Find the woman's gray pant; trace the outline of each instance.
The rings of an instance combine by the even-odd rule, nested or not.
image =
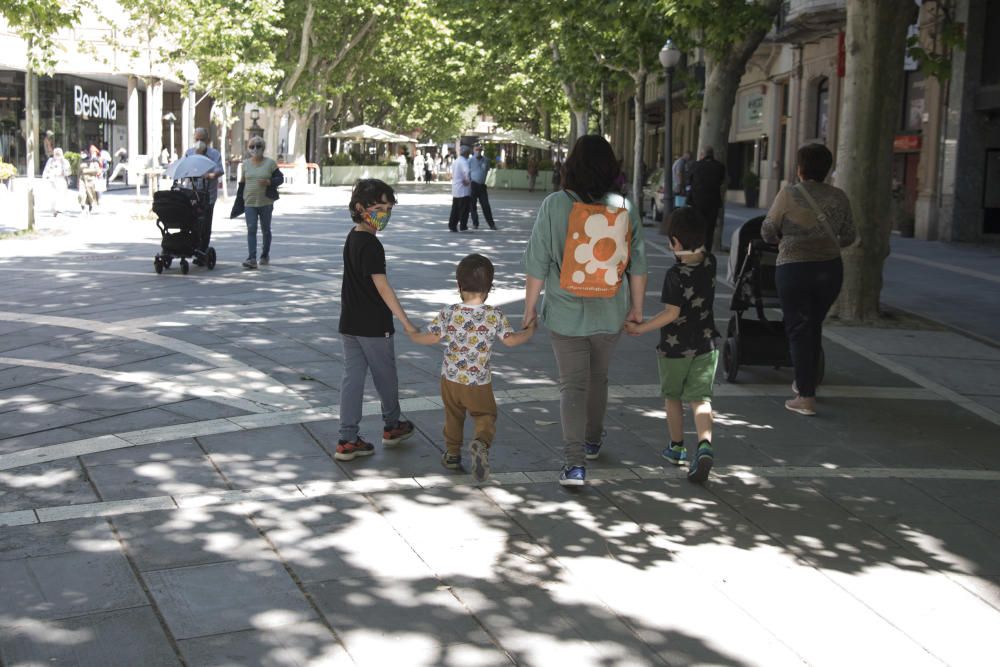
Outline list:
[[[559,373],[561,422],[563,434],[565,465],[569,467],[585,465],[583,442],[595,444],[601,442],[607,402],[608,370],[611,356],[621,333],[581,336],[565,336],[549,331]]]

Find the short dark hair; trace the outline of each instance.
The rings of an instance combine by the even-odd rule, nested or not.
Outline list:
[[[359,179],[353,189],[349,205],[352,220],[359,223],[364,221],[363,215],[356,210],[356,204],[361,204],[363,209],[382,203],[396,204],[394,190],[386,183],[378,179]]]
[[[563,166],[562,187],[575,192],[586,202],[594,202],[600,200],[608,193],[614,190],[615,181],[620,173],[619,163],[610,144],[601,135],[584,135],[578,139]]]
[[[797,164],[805,179],[820,182],[825,181],[833,162],[832,152],[824,145],[819,143],[810,143],[799,148],[797,152]]]
[[[684,250],[694,250],[702,246],[705,241],[705,222],[693,207],[680,207],[670,213],[667,222],[667,233],[670,238],[677,238]]]
[[[481,254],[470,254],[460,261],[456,270],[456,278],[461,291],[476,293],[488,293],[492,287],[494,275],[494,267],[490,260]]]

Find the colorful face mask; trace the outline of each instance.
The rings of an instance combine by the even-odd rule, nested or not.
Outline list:
[[[380,210],[374,208],[366,210],[366,222],[377,231],[383,231],[388,224],[391,216],[391,210]]]

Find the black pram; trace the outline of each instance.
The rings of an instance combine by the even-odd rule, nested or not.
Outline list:
[[[207,179],[195,178],[176,181],[171,189],[155,192],[153,198],[153,208],[162,237],[161,252],[154,257],[154,269],[159,275],[166,268],[170,268],[174,258],[181,258],[180,267],[182,273],[186,275],[189,271],[188,257],[192,257],[203,262],[208,269],[214,269],[216,262],[216,252],[212,246],[202,251],[202,241],[205,230],[209,199],[208,184],[214,182]]]
[[[733,233],[730,250],[728,277],[734,289],[730,308],[734,313],[729,320],[726,339],[722,351],[723,367],[727,381],[734,382],[741,365],[784,367],[792,366],[783,319],[768,320],[764,309],[780,308],[775,277],[778,246],[766,243],[760,235],[764,216],[759,216],[744,223]],[[825,362],[821,347],[818,363],[817,382],[823,379]],[[746,312],[752,308],[757,319],[746,318]]]

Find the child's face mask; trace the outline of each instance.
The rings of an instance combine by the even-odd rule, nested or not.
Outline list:
[[[380,210],[376,208],[366,209],[366,222],[377,231],[383,231],[388,224],[391,216],[391,209],[387,210]]]

